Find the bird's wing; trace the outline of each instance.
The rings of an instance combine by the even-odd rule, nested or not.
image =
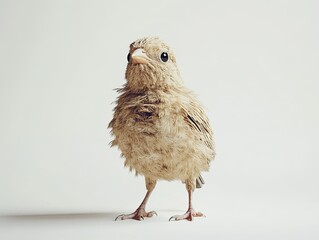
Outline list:
[[[205,113],[202,108],[198,105],[196,104],[191,104],[183,108],[184,110],[185,116],[184,118],[186,122],[194,132],[194,134],[198,135],[199,134],[201,139],[210,149],[214,150],[213,134],[210,126],[209,121]]]
[[[209,123],[209,121],[204,111],[200,105],[198,104],[190,104],[183,108],[184,112],[184,118],[186,123],[188,124],[195,135],[199,135],[201,140],[205,143],[205,145],[211,149],[213,153],[210,160],[208,158],[208,162],[213,159],[215,154],[214,149],[213,133]],[[205,184],[204,180],[200,174],[196,179],[196,188],[201,188],[203,184]]]

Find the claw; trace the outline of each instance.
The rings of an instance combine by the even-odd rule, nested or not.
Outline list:
[[[152,217],[154,215],[158,216],[157,212],[153,211],[149,212],[145,215],[147,215],[147,217]]]
[[[123,218],[124,214],[122,214],[118,216],[115,218],[115,222],[116,221],[120,219],[118,218],[122,218],[120,220],[123,220]]]

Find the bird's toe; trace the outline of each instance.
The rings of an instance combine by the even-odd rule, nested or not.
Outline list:
[[[194,209],[190,208],[192,209],[188,209],[188,211],[184,214],[180,215],[176,215],[172,216],[169,220],[170,221],[174,220],[175,221],[184,220],[193,221],[194,217],[206,217],[203,213],[199,212],[195,212]]]
[[[155,215],[157,216],[157,213],[154,211],[147,212],[143,209],[137,209],[134,213],[128,214],[123,214],[116,217],[115,221],[120,220],[132,219],[140,221],[145,219],[147,217],[149,218]]]

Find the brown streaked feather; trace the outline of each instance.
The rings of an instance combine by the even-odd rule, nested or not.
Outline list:
[[[210,149],[214,149],[213,134],[213,133],[210,126],[209,121],[206,115],[202,109],[198,106],[191,106],[186,109],[187,108],[184,108],[185,114],[185,118],[184,118],[186,122],[191,128],[194,132],[195,135],[200,135],[202,140]],[[213,160],[214,156],[212,156]]]

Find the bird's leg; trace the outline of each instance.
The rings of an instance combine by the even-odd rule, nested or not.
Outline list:
[[[181,220],[185,220],[192,221],[194,217],[202,217],[206,216],[204,214],[200,212],[196,212],[193,207],[192,202],[192,195],[195,188],[195,183],[192,181],[188,181],[187,179],[186,183],[186,187],[188,192],[188,196],[189,204],[188,209],[185,214],[181,215],[175,215],[170,218],[169,221],[174,220],[176,221]]]
[[[115,221],[120,220],[132,219],[137,220],[144,220],[145,217],[153,217],[151,216],[156,215],[158,214],[154,211],[146,212],[145,209],[147,202],[156,184],[156,180],[152,180],[148,178],[145,178],[147,192],[142,202],[138,208],[137,207],[136,211],[130,214],[123,214],[116,217]]]

